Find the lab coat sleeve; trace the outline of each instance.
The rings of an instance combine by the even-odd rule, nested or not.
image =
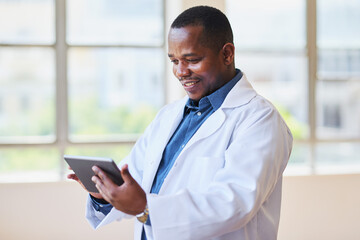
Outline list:
[[[154,195],[150,193],[147,197],[154,238],[159,240],[172,239],[210,239],[239,229],[246,225],[257,213],[263,204],[269,197],[277,184],[282,178],[283,171],[288,161],[292,146],[292,136],[283,120],[275,109],[271,106],[251,114],[246,120],[238,124],[234,131],[231,143],[225,153],[225,166],[218,171],[210,185],[202,192],[195,192],[188,189],[182,189],[175,194],[163,195]]]
[[[144,132],[144,133],[137,141],[131,151],[129,155],[120,162],[119,167],[125,164],[128,164],[130,173],[135,180],[141,185],[143,178],[144,171],[144,167],[146,164],[146,158],[147,160],[146,153],[148,152],[149,144],[152,140],[153,132],[160,130],[156,127],[164,112],[166,112],[169,106],[164,106],[157,114],[153,121],[149,125]]]
[[[113,207],[110,212],[106,215],[95,209],[93,205],[89,196],[87,200],[86,207],[86,218],[92,227],[95,229],[108,224],[114,221],[120,221],[124,218],[129,218],[133,217],[122,212],[118,210]],[[143,151],[140,149],[145,147],[146,143],[144,143],[145,139],[142,136],[136,144],[133,149],[129,156],[122,161],[120,165],[127,163],[129,164],[129,169],[131,174],[138,183],[141,183],[141,178],[142,174],[141,161],[144,157],[140,155]],[[134,148],[139,148],[135,150]],[[134,160],[137,159],[137,161]]]
[[[114,221],[120,221],[125,218],[131,218],[134,216],[126,214],[118,210],[113,207],[110,212],[106,215],[99,211],[95,210],[91,201],[90,197],[89,195],[87,200],[86,207],[86,218],[89,223],[93,229],[97,229]]]
[[[120,169],[123,164],[128,164],[130,173],[135,180],[140,184],[142,181],[143,169],[145,158],[145,154],[150,134],[153,128],[153,123],[156,119],[156,118],[147,128],[142,136],[138,140],[135,144],[131,151],[129,155],[120,162],[119,167]],[[108,224],[114,221],[119,221],[125,218],[129,218],[133,217],[122,212],[114,208],[106,215],[95,209],[92,204],[90,197],[88,197],[86,205],[86,213],[85,211],[86,218],[92,227],[95,229]]]

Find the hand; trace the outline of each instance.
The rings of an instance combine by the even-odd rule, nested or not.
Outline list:
[[[105,200],[112,204],[112,206],[121,211],[128,214],[132,215],[136,215],[144,211],[146,204],[146,194],[140,186],[132,177],[128,169],[128,165],[126,163],[121,169],[121,173],[124,183],[120,186],[116,185],[101,169],[95,166],[92,168],[96,175],[92,177],[92,181],[95,183],[97,188]]]
[[[67,177],[69,179],[77,181],[87,192],[87,189],[85,187],[76,175],[75,173],[70,173],[72,174],[68,174]],[[93,196],[95,198],[100,199],[104,199],[100,193],[90,192],[88,193]],[[73,170],[70,167],[68,168],[71,170]]]

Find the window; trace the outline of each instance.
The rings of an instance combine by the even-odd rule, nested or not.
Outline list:
[[[135,140],[148,124],[165,101],[165,67],[166,63],[164,22],[165,0],[140,0],[128,1],[106,0],[79,0],[75,1],[57,0],[0,0],[0,181],[48,180],[63,177],[66,169],[62,154],[71,154],[109,156],[118,161],[129,152]],[[236,53],[236,66],[243,70],[255,89],[274,103],[292,130],[295,140],[293,151],[287,171],[310,173],[319,172],[358,170],[360,155],[360,27],[360,2],[356,0],[276,0],[272,1],[258,0],[249,1],[225,0],[227,14],[232,24],[235,37]]]
[[[359,171],[360,167],[360,117],[360,29],[356,26],[360,25],[360,2],[355,0],[307,0],[295,0],[291,1],[277,0],[269,2],[264,0],[244,1],[226,0],[227,14],[233,27],[236,51],[236,64],[247,76],[259,93],[271,100],[279,110],[292,131],[295,138],[294,148],[287,171],[292,171],[308,173],[333,171],[338,172],[351,170]]]
[[[317,84],[318,98],[318,103],[317,134],[320,139],[338,139],[351,140],[360,139],[360,29],[357,27],[360,22],[360,17],[358,13],[360,10],[360,2],[351,0],[343,1],[330,0],[326,1],[322,0],[318,0],[318,52],[319,56],[318,61],[318,80]],[[327,114],[334,114],[334,119],[329,121]],[[337,124],[329,124],[330,121]]]
[[[64,176],[65,164],[62,158],[63,154],[74,154],[108,156],[120,161],[130,150],[135,140],[144,130],[164,102],[165,57],[164,50],[164,0],[152,0],[121,1],[113,0],[80,0],[76,1],[54,0],[0,0],[0,148],[0,181],[15,181],[51,179],[55,180]]]

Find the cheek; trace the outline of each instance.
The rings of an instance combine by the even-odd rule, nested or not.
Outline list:
[[[209,61],[211,60],[207,58],[197,64],[192,65],[191,68],[194,72],[202,73],[202,75],[212,75],[212,71],[213,73],[216,67],[216,64],[214,64],[214,61]]]
[[[200,63],[196,64],[194,64],[189,67],[191,70],[191,71],[195,72],[199,72],[199,73],[203,71],[204,69],[204,65]]]

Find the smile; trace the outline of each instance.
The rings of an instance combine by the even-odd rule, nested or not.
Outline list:
[[[196,86],[196,84],[200,82],[199,80],[194,81],[194,80],[191,81],[187,80],[187,81],[185,80],[181,82],[181,83],[186,91],[193,91]]]
[[[192,87],[199,82],[201,81],[198,79],[193,78],[195,79],[188,78],[190,79],[180,79],[180,81],[184,88],[190,88]]]
[[[196,82],[193,82],[189,83],[184,83],[183,85],[187,87],[191,86],[195,84],[196,84]]]

